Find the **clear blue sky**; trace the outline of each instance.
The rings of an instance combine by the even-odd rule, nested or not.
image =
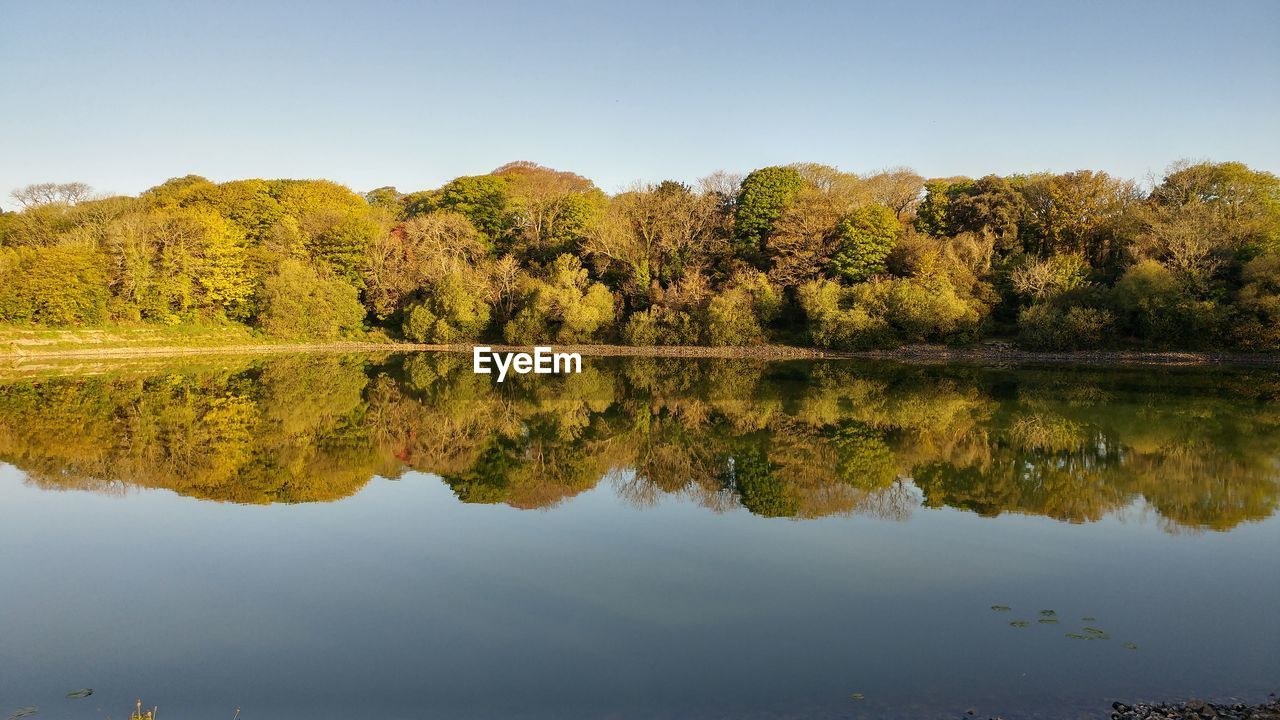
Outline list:
[[[768,164],[816,160],[856,172],[906,164],[929,176],[1094,168],[1141,180],[1179,158],[1239,159],[1259,168],[1280,172],[1280,2],[779,2],[212,2],[0,2],[0,194],[30,182],[80,180],[104,191],[134,193],[174,176],[195,172],[219,181],[242,177],[326,177],[362,190],[389,184],[410,190],[436,186],[457,175],[482,173],[510,160],[527,159],[589,176],[611,192],[636,180],[693,179],[716,169],[742,171]]]

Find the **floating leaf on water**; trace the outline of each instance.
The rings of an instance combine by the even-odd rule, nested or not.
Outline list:
[[[1053,610],[1041,610],[1039,614],[1045,617],[1052,617],[1056,616],[1056,612]]]
[[[1045,617],[1047,618],[1041,618],[1037,621],[1041,624],[1058,624],[1059,621],[1055,618]]]
[[[1073,639],[1084,640],[1091,640],[1094,638],[1092,636],[1076,633],[1066,633],[1066,637]]]
[[[864,694],[856,692],[851,694],[851,699],[858,701],[864,700],[865,698]]]
[[[1100,639],[1105,639],[1109,638],[1108,634],[1105,631],[1095,627],[1083,627],[1084,632],[1088,633]]]
[[[1097,618],[1091,617],[1084,617],[1080,619],[1084,622],[1095,622]]]
[[[1029,626],[1029,622],[1022,620],[1016,620],[1009,623],[1009,624],[1014,627],[1024,628]]]
[[[9,716],[9,720],[15,720],[33,715],[38,712],[38,708],[31,706],[18,708]]]
[[[1122,644],[1125,649],[1134,650],[1138,650],[1138,644],[1131,642],[1126,642]]]
[[[1002,612],[1007,612],[1011,610],[1010,606],[998,605],[992,605],[991,608],[993,611]]]
[[[67,693],[67,697],[73,699],[85,698],[92,695],[95,691],[91,688],[83,688]]]

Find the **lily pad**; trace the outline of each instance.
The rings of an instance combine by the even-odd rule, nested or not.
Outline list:
[[[865,698],[864,694],[856,692],[851,694],[851,699],[858,701],[864,700]]]
[[[1022,620],[1010,621],[1009,625],[1020,628],[1024,628],[1029,626],[1029,622]]]
[[[1056,616],[1056,612],[1053,610],[1041,610],[1039,614],[1044,617],[1052,617]]]
[[[33,706],[17,708],[9,717],[9,720],[15,720],[33,715],[34,715],[38,712],[38,708]]]
[[[1077,633],[1066,633],[1066,637],[1073,639],[1082,640],[1090,640],[1095,639],[1088,635]]]
[[[1109,635],[1105,631],[1095,627],[1084,627],[1083,631],[1098,639],[1109,639]]]
[[[1057,624],[1060,622],[1056,618],[1047,617],[1038,619],[1038,623],[1043,624]]]
[[[1097,618],[1091,617],[1084,617],[1080,619],[1084,622],[1095,622]]]
[[[992,605],[991,610],[999,612],[1007,612],[1011,610],[1010,606],[998,605]]]
[[[1138,650],[1138,644],[1131,642],[1126,642],[1122,644],[1125,649],[1134,650]]]
[[[69,692],[66,696],[68,698],[75,699],[84,698],[92,695],[95,691],[91,688],[83,688]]]

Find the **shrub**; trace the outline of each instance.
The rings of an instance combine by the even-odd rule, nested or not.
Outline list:
[[[577,257],[563,253],[549,267],[545,278],[525,277],[520,292],[520,308],[503,329],[504,338],[510,343],[523,344],[552,341],[562,343],[582,342],[601,338],[613,325],[615,318],[614,297],[603,284],[590,282],[586,271]]]
[[[836,227],[836,249],[830,260],[830,268],[833,274],[848,281],[859,282],[884,272],[886,268],[886,261],[893,249],[902,229],[895,212],[886,207],[874,205],[856,209],[844,217]]]
[[[0,322],[34,324],[56,326],[101,323],[106,317],[109,292],[102,255],[91,248],[51,246],[0,249]]]
[[[799,288],[799,299],[801,307],[807,318],[811,338],[814,344],[820,347],[848,350],[866,349],[891,346],[898,341],[885,316],[872,314],[865,305],[844,306],[848,291],[831,281],[820,280],[807,283]]]
[[[1145,260],[1129,268],[1114,287],[1115,306],[1124,314],[1127,326],[1132,333],[1150,344],[1168,346],[1202,344],[1213,327],[1215,311],[1214,303],[1197,301],[1168,268],[1153,260]]]
[[[1251,350],[1280,350],[1280,252],[1270,252],[1259,256],[1245,265],[1242,275],[1244,283],[1237,300],[1237,312],[1232,325],[1234,345]]]
[[[659,344],[659,331],[658,322],[652,309],[634,313],[629,317],[622,331],[622,337],[625,344],[633,346],[650,346]]]
[[[734,278],[725,290],[711,298],[706,307],[706,327],[702,337],[707,344],[716,346],[757,344],[765,341],[765,327],[780,314],[783,302],[780,290],[770,282],[765,274],[757,271],[750,271]]]
[[[488,325],[492,313],[489,304],[472,289],[475,285],[469,285],[460,275],[447,275],[437,282],[422,300],[410,305],[405,314],[402,331],[405,338],[414,342],[427,343],[456,343],[474,339],[480,336]]]
[[[365,312],[354,287],[340,278],[321,273],[313,266],[301,260],[289,258],[280,261],[275,271],[265,278],[259,293],[259,313],[256,324],[266,333],[278,337],[304,339],[327,339],[336,337],[344,332],[362,329]]]
[[[1069,350],[1094,348],[1104,346],[1108,343],[1114,331],[1115,317],[1109,310],[1092,307],[1063,307],[1053,303],[1038,303],[1021,310],[1018,320],[1019,333],[1018,340],[1020,345],[1028,349],[1045,350]]]
[[[763,329],[753,311],[750,294],[740,288],[731,288],[711,298],[707,310],[707,325],[705,333],[705,343],[715,346],[744,345],[759,343],[763,340]]]
[[[1056,254],[1044,259],[1024,258],[1021,264],[1013,269],[1009,278],[1014,291],[1023,297],[1033,302],[1038,302],[1050,300],[1062,294],[1086,286],[1090,267],[1080,254]]]
[[[887,288],[884,301],[888,320],[905,342],[970,340],[975,334],[981,317],[976,308],[958,295],[952,283],[945,277],[925,278],[894,279],[883,283]]]

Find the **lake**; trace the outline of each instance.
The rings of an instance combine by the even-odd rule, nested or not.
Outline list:
[[[1245,369],[918,366],[860,362],[586,358],[582,375],[508,377],[473,375],[468,354],[276,356],[0,370],[0,715],[32,705],[46,718],[125,717],[137,698],[175,720],[250,718],[630,718],[957,717],[1104,717],[1112,700],[1263,699],[1280,686],[1280,373]]]

